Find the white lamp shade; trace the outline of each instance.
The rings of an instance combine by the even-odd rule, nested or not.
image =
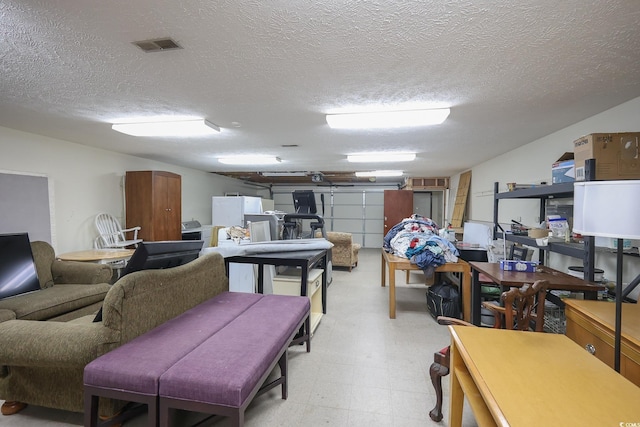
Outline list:
[[[640,239],[640,180],[623,180],[619,181],[605,181],[575,182],[574,187],[574,212],[573,231],[583,235],[627,239]]]

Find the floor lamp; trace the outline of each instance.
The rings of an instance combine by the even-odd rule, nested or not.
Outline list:
[[[573,228],[574,232],[587,236],[595,236],[613,238],[617,238],[617,266],[615,292],[615,328],[614,369],[620,373],[621,314],[623,295],[622,284],[623,248],[623,239],[640,239],[640,180],[624,180],[622,181],[602,181],[576,182],[574,186],[574,215]],[[625,290],[625,295],[629,294],[640,281],[640,274],[630,284]]]

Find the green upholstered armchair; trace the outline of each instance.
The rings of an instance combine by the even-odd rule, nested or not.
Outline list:
[[[10,310],[15,314],[15,318],[25,320],[47,320],[66,321],[86,315],[97,311],[110,288],[109,283],[112,276],[112,270],[110,266],[102,264],[68,261],[63,261],[56,259],[54,250],[47,242],[35,241],[30,243],[41,290],[0,300],[0,310]]]

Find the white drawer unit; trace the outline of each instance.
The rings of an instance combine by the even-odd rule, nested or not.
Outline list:
[[[322,304],[322,279],[323,269],[311,269],[308,274],[307,295],[310,299],[311,305],[311,316],[310,320],[311,326],[311,334],[313,334],[319,323],[323,315]],[[301,293],[301,270],[297,268],[289,268],[281,273],[276,275],[273,279],[273,293],[283,295],[292,295],[299,296]]]

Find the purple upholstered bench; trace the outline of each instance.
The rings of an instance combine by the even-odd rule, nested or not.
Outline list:
[[[263,295],[257,294],[226,292],[200,304],[127,343],[95,359],[86,366],[84,372],[84,388],[85,426],[98,426],[98,402],[100,396],[148,405],[148,426],[158,426],[158,382],[161,375],[178,361],[262,299]]]
[[[160,377],[159,390],[159,408],[160,427],[170,426],[173,410],[180,409],[230,417],[232,426],[243,426],[245,410],[255,396],[278,385],[282,386],[282,398],[287,399],[287,348],[303,323],[308,336],[309,326],[310,301],[305,297],[276,295],[265,295],[262,299],[251,306],[245,312],[209,338],[171,367]],[[263,384],[277,363],[280,369],[280,377],[267,384]],[[307,352],[310,343],[307,335]]]

